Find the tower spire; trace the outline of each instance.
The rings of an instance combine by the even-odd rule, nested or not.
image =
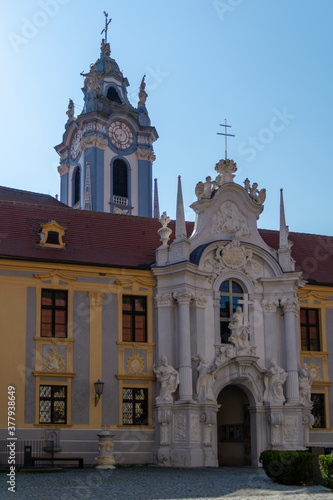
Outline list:
[[[181,181],[181,176],[178,176],[178,185],[177,196],[176,219],[176,225],[175,236],[176,240],[182,240],[187,238],[186,230],[185,217],[184,212],[183,199]]]
[[[159,219],[160,217],[159,202],[158,193],[158,189],[157,178],[155,178],[154,181],[154,208],[153,217]]]

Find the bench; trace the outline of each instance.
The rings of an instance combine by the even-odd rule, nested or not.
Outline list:
[[[35,462],[42,461],[47,461],[51,462],[60,461],[74,461],[78,462],[78,465],[80,469],[83,469],[83,458],[75,458],[69,457],[71,458],[65,457],[57,457],[52,459],[51,457],[31,457],[32,462],[32,466],[35,466]]]

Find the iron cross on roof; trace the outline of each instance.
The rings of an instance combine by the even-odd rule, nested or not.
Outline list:
[[[225,132],[223,133],[217,133],[217,135],[224,135],[225,137],[225,159],[227,159],[227,136],[235,137],[235,135],[227,133],[227,127],[230,128],[232,127],[229,125],[227,125],[227,121],[225,118],[225,122],[223,126],[223,124],[220,124],[220,126],[225,127]]]
[[[112,19],[112,17],[109,21],[108,18],[108,12],[107,14],[104,10],[105,19],[106,17],[105,22],[105,26],[101,32],[101,36],[105,31],[105,43],[107,43],[107,37],[108,25],[111,23]]]

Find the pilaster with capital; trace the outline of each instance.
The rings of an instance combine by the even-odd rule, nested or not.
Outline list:
[[[263,310],[264,332],[265,349],[266,357],[266,362],[272,358],[276,356],[277,349],[276,338],[276,312],[278,304],[278,299],[263,299],[261,302],[262,312]]]
[[[170,362],[174,362],[173,355],[173,342],[170,338],[170,333],[172,330],[172,320],[173,316],[172,309],[175,307],[171,292],[158,291],[154,296],[155,314],[155,322],[158,333],[158,341],[156,344],[155,361],[159,360],[165,354],[170,361]]]
[[[284,339],[286,358],[286,370],[288,374],[286,385],[287,404],[297,403],[299,399],[298,362],[299,357],[298,346],[298,341],[297,316],[299,308],[298,300],[294,297],[285,297],[280,300],[280,304],[283,309],[284,315]]]
[[[179,318],[179,336],[178,340],[179,358],[179,372],[180,376],[179,395],[179,400],[191,401],[193,396],[192,379],[191,350],[190,321],[190,303],[194,297],[193,293],[186,289],[174,293],[173,298],[178,302]]]

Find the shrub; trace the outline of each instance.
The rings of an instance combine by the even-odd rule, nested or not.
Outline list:
[[[268,450],[263,452],[262,452],[259,459],[267,475],[275,482],[288,485],[309,485],[314,483],[315,464],[315,455],[306,451],[288,451]]]
[[[319,458],[319,465],[321,473],[321,475],[324,481],[324,485],[331,489],[333,489],[333,455],[320,455]]]

